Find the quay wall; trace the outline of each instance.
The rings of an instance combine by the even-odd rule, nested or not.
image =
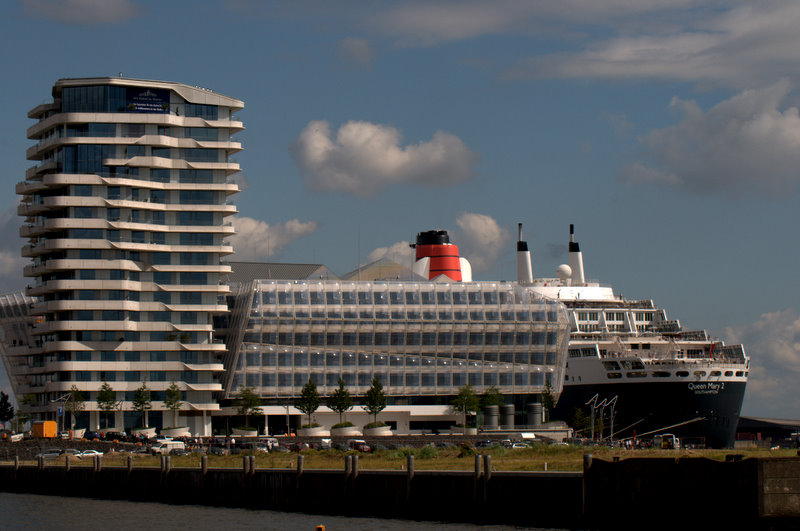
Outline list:
[[[172,468],[167,471],[160,468],[90,467],[43,466],[0,465],[0,491],[168,503],[268,509],[309,513],[406,519],[527,525],[531,522],[548,527],[572,527],[580,524],[582,497],[582,473],[556,472],[521,473],[494,472],[489,480],[470,472],[428,471],[365,471],[270,469],[209,468],[204,474],[201,468]]]
[[[583,472],[493,472],[490,458],[477,458],[475,472],[453,471],[413,471],[413,460],[406,471],[360,470],[352,456],[342,470],[303,469],[301,460],[294,469],[250,469],[251,461],[243,457],[241,468],[171,468],[169,458],[162,459],[161,467],[105,467],[100,463],[68,469],[62,464],[0,465],[0,491],[141,501],[282,510],[309,513],[576,529],[663,529],[718,529],[724,526],[753,529],[797,528],[800,523],[800,458],[731,458],[727,463],[701,458],[631,458],[612,462],[586,458]]]

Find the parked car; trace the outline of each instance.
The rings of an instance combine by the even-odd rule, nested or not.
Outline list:
[[[67,455],[76,455],[80,453],[80,451],[76,449],[72,448],[68,448],[63,451],[62,454]]]
[[[366,453],[372,451],[371,447],[364,440],[358,439],[351,439],[346,442],[350,450],[355,450]]]
[[[213,455],[222,456],[227,455],[227,450],[222,446],[216,445],[214,446],[210,446],[207,451],[207,453]]]
[[[185,448],[173,448],[169,453],[170,456],[180,456],[189,455],[191,454],[190,450],[189,450],[184,447]]]
[[[48,449],[40,453],[35,456],[37,459],[41,457],[45,459],[56,459],[62,455],[62,451],[59,449],[52,448],[54,449]]]
[[[170,455],[171,451],[177,449],[185,450],[185,443],[181,441],[166,441],[153,445],[150,452],[154,455]]]
[[[88,449],[81,452],[76,455],[79,459],[88,458],[92,458],[95,456],[101,456],[104,454],[101,452],[96,450],[90,449]]]

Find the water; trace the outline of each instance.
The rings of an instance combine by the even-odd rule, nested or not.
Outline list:
[[[279,512],[275,511],[238,509],[197,506],[178,506],[153,503],[145,503],[5,493],[0,493],[0,527],[3,531],[53,529],[96,531],[103,528],[118,530],[170,530],[190,527],[194,530],[214,529],[219,530],[314,530],[316,526],[324,524],[326,531],[387,530],[416,530],[459,531],[463,530],[498,531],[512,529],[531,529],[502,526],[485,526],[368,518],[356,518]]]

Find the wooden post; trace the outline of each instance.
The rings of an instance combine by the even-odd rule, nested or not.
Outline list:
[[[248,456],[244,456],[242,457],[243,471],[243,475],[246,475],[245,476],[249,474],[249,458]]]
[[[351,475],[352,471],[352,456],[350,455],[346,455],[345,458],[345,467],[344,471],[346,480]]]
[[[15,455],[14,460],[14,470],[16,471],[18,470],[20,466],[20,462],[19,457],[18,455]]]
[[[491,463],[491,455],[487,454],[483,456],[484,466],[484,473],[485,481],[488,482],[491,478],[492,474]]]
[[[415,470],[414,469],[414,455],[408,455],[407,458],[407,464],[408,480],[409,482],[413,479]]]
[[[127,472],[130,474],[132,472],[133,464],[133,459],[132,455],[129,454],[127,457]]]
[[[44,458],[41,456],[39,456],[38,459],[38,467],[41,471],[42,470],[45,468]]]
[[[165,474],[169,474],[171,470],[171,458],[169,455],[165,456]]]
[[[352,475],[353,479],[357,478],[358,474],[358,466],[359,456],[357,455],[353,455],[352,458]]]
[[[298,477],[302,475],[303,474],[304,456],[302,455],[298,455],[297,458],[297,475]]]
[[[256,465],[256,459],[254,455],[250,456],[249,457],[250,464],[249,467],[249,472],[251,476],[255,473]]]
[[[70,471],[71,468],[70,459],[71,456],[68,453],[65,457],[65,467],[66,471]]]
[[[201,467],[202,473],[205,477],[208,471],[208,457],[204,454],[201,458]]]

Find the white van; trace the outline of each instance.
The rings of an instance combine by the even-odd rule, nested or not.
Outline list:
[[[156,455],[160,454],[163,455],[169,455],[172,450],[176,449],[185,450],[185,443],[181,441],[168,440],[170,441],[165,441],[155,444],[151,449],[151,454]]]

